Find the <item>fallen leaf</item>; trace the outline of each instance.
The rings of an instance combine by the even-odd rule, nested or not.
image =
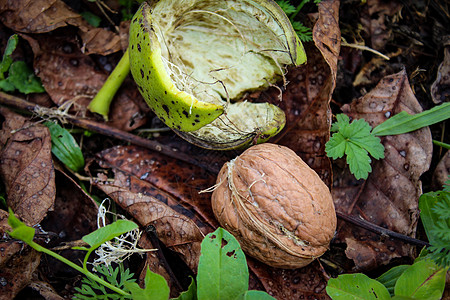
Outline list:
[[[361,23],[367,35],[370,39],[371,43],[370,47],[376,50],[380,50],[384,48],[386,44],[392,36],[392,31],[391,27],[387,25],[386,19],[393,16],[401,10],[402,6],[399,2],[393,1],[372,0],[368,0],[366,13],[361,17]]]
[[[51,153],[51,141],[49,131],[45,126],[33,124],[23,117],[12,112],[3,107],[0,107],[0,112],[5,118],[2,130],[2,136],[9,137],[5,141],[2,137],[3,147],[0,152],[0,174],[5,184],[7,196],[7,204],[27,225],[32,226],[39,223],[46,215],[48,210],[52,209],[55,198],[55,177]]]
[[[8,0],[1,3],[0,8],[0,19],[4,25],[15,31],[26,33],[46,33],[61,27],[72,25],[78,27],[80,31],[80,35],[83,41],[84,54],[92,54],[107,55],[121,50],[120,38],[118,34],[112,32],[102,28],[97,28],[93,27],[83,19],[81,15],[72,11],[62,0]]]
[[[385,147],[385,159],[374,161],[372,165],[373,171],[366,181],[357,181],[348,173],[348,169],[340,170],[336,169],[334,176],[333,196],[337,210],[345,214],[355,215],[375,224],[406,235],[414,237],[419,216],[418,199],[422,191],[420,177],[429,167],[432,153],[431,135],[429,128],[423,128],[414,132],[400,135],[382,137],[381,140]],[[365,119],[373,127],[379,124],[391,116],[403,111],[413,114],[423,111],[414,95],[409,84],[405,70],[401,72],[384,78],[371,92],[347,105],[342,106],[342,111],[354,119]],[[357,269],[368,270],[390,262],[392,258],[401,257],[414,257],[414,248],[410,245],[375,235],[366,231],[341,222],[338,231],[337,241],[344,241],[347,245],[346,255],[354,261]]]
[[[433,175],[432,182],[435,189],[438,190],[442,189],[443,186],[445,182],[449,180],[450,170],[450,150],[448,150],[442,157],[435,169]]]
[[[450,36],[446,36],[446,41],[444,51],[444,58],[442,62],[439,66],[437,73],[436,78],[431,87],[431,94],[433,102],[437,104],[450,101]]]

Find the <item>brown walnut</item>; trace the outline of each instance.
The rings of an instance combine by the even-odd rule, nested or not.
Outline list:
[[[303,160],[287,147],[266,143],[251,147],[234,159],[223,166],[218,176],[216,188],[212,195],[212,205],[215,216],[223,227],[235,236],[240,243],[243,250],[249,255],[273,267],[294,269],[305,266],[321,255],[328,249],[330,241],[334,235],[337,221],[332,197],[328,188],[319,177]]]

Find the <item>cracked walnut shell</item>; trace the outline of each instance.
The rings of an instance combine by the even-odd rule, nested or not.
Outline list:
[[[266,143],[251,147],[234,159],[223,166],[218,176],[216,187],[212,195],[212,205],[214,213],[221,226],[233,234],[240,243],[243,250],[249,255],[271,266],[290,269],[303,267],[321,255],[327,250],[336,230],[336,215],[332,198],[328,188],[314,171],[294,152],[287,147]]]

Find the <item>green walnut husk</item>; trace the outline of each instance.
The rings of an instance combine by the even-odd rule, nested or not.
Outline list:
[[[306,60],[304,49],[288,19],[279,6],[273,0],[243,0],[239,1],[207,0],[161,0],[152,5],[143,3],[131,22],[130,29],[130,65],[132,74],[145,100],[160,119],[184,138],[199,146],[212,149],[229,149],[265,141],[276,134],[284,127],[285,119],[283,111],[276,106],[268,103],[252,103],[240,100],[246,93],[266,88],[280,80],[285,80],[286,66],[303,64]]]

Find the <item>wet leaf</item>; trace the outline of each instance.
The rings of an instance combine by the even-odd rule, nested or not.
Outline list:
[[[348,177],[348,170],[339,169],[336,165],[333,195],[337,211],[362,217],[368,221],[403,234],[414,236],[418,219],[418,198],[422,192],[419,178],[429,167],[432,150],[431,136],[428,128],[424,128],[411,133],[399,135],[382,137],[381,140],[385,148],[385,158],[372,164],[373,171],[365,182],[358,182]],[[404,71],[384,78],[371,92],[348,105],[343,106],[343,111],[352,118],[357,119],[364,118],[373,127],[379,124],[391,116],[403,111],[413,114],[423,111],[409,85],[406,74]],[[391,239],[381,239],[373,234],[346,224],[341,223],[338,227],[338,240],[343,241],[347,244],[346,255],[355,262],[357,269],[370,269],[388,263],[392,258],[406,256],[413,257],[411,246]]]
[[[51,143],[49,131],[45,126],[32,124],[24,118],[9,111],[0,106],[0,112],[6,119],[3,125],[1,133],[2,137],[0,140],[4,143],[0,153],[0,174],[5,184],[7,195],[7,203],[20,218],[28,225],[34,225],[40,222],[46,215],[48,210],[52,208],[55,200],[55,177],[51,154]]]
[[[198,269],[197,281],[198,287],[198,291],[197,295],[199,300],[208,299],[234,299],[248,290],[248,282],[249,274],[245,256],[238,242],[232,235],[222,228],[219,228],[215,231],[207,235],[204,239],[201,245],[201,253]]]
[[[52,153],[64,164],[73,171],[77,172],[81,170],[84,166],[84,158],[80,148],[78,144],[70,133],[65,129],[56,123],[52,122],[45,122],[45,125],[49,128],[51,136],[52,146]]]
[[[100,28],[96,28],[87,23],[80,14],[73,12],[63,1],[57,0],[16,0],[14,1],[3,1],[0,7],[0,20],[8,27],[15,31],[26,33],[46,33],[61,27],[72,25],[79,28],[79,33],[83,41],[84,49],[86,54],[94,54],[107,55],[121,50],[120,45],[120,39],[118,35],[110,31]]]
[[[395,295],[410,297],[414,299],[425,299],[434,300],[441,299],[445,286],[446,269],[438,267],[435,263],[430,260],[425,259],[415,263],[402,273],[397,282],[394,289]]]
[[[328,283],[327,290],[328,295],[334,300],[361,299],[375,299],[386,300],[391,298],[387,289],[379,282],[361,273],[355,274],[345,274],[338,276],[340,277],[330,279]]]

